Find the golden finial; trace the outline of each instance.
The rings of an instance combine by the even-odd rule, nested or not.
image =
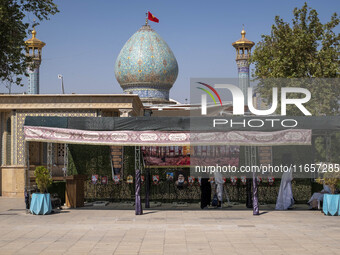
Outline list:
[[[245,37],[246,32],[245,32],[244,28],[244,24],[242,25],[242,29],[241,34],[243,40]]]
[[[36,20],[34,18],[33,21],[33,28],[32,35],[32,39],[36,38],[36,34],[35,25]]]
[[[36,35],[37,33],[34,25],[33,28],[33,29],[31,33],[32,34],[32,38],[27,40],[28,41],[25,41],[26,44],[28,48],[42,49],[45,45],[45,43],[36,38]]]
[[[247,39],[246,40],[245,34],[246,36],[246,32],[244,28],[244,23],[242,26],[242,30],[241,32],[242,38],[238,40],[231,44],[237,49],[242,48],[243,50],[246,46],[249,50],[255,45],[255,43]]]
[[[32,36],[33,39],[36,38],[36,32],[35,27],[33,27]]]

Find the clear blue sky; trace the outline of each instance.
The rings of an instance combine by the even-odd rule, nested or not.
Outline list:
[[[161,20],[159,24],[150,22],[152,27],[159,33],[168,44],[176,56],[179,66],[179,76],[170,93],[170,97],[182,102],[189,97],[190,77],[237,77],[234,48],[230,44],[239,39],[243,23],[247,33],[246,37],[255,42],[259,42],[261,34],[269,34],[275,15],[279,15],[287,21],[291,20],[293,7],[301,7],[305,1],[295,0],[284,1],[272,0],[250,0],[238,1],[216,0],[125,0],[76,0],[68,1],[55,0],[59,7],[60,12],[41,24],[37,29],[37,37],[47,44],[43,50],[43,59],[40,71],[40,90],[42,94],[60,93],[60,82],[57,78],[58,73],[63,74],[66,93],[76,93],[80,94],[93,93],[123,93],[114,76],[114,64],[120,50],[131,35],[137,31],[145,21],[145,11],[149,10]],[[336,11],[340,14],[340,0],[308,0],[309,5],[318,11],[322,22],[328,21],[332,13]],[[25,87],[21,88],[13,85],[12,92],[23,92],[27,90],[27,79],[25,79]],[[1,86],[0,92],[8,92]]]

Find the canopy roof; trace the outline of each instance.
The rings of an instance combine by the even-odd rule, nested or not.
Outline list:
[[[264,117],[254,116],[213,117],[145,117],[127,117],[123,118],[119,117],[34,117],[28,116],[25,120],[25,126],[34,126],[85,130],[98,131],[198,131],[203,132],[229,131],[233,130],[242,131],[253,131],[270,132],[284,130],[288,129],[279,125],[283,120],[294,119],[298,124],[292,129],[309,129],[315,132],[323,132],[340,131],[340,116],[322,116],[318,117],[310,116],[298,116],[294,117],[284,116],[268,116]],[[256,128],[247,126],[243,127],[236,124],[230,127],[230,119],[235,123],[246,122],[254,119],[264,121],[264,126]],[[215,119],[227,120],[229,124],[212,126]],[[273,128],[271,122],[265,120],[276,119],[274,126]],[[253,122],[253,125],[258,125],[259,123]]]
[[[312,130],[329,132],[340,130],[340,121],[338,117],[290,117],[298,123],[295,128],[286,128],[279,124],[285,119],[290,118],[278,117],[248,117],[220,118],[223,122],[246,123],[253,121],[266,123],[260,128],[253,128],[248,126],[236,125],[232,126],[227,124],[219,125],[214,128],[212,124],[216,117],[209,117],[205,118],[197,117],[133,117],[123,118],[101,117],[87,117],[83,118],[67,117],[27,117],[24,124],[25,140],[32,141],[78,144],[117,145],[139,146],[143,145],[147,146],[216,145],[252,145],[256,146],[271,145],[311,145]],[[267,119],[275,119],[276,124],[272,127],[272,123]]]

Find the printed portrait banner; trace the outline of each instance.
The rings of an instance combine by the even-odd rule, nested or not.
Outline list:
[[[146,167],[151,167],[155,166],[160,167],[190,167],[190,146],[142,146],[141,149],[145,163]],[[174,179],[173,173],[169,173],[169,177],[167,172],[167,179]]]
[[[118,175],[114,175],[113,178],[114,184],[119,184],[120,182],[120,176]]]
[[[93,174],[91,177],[91,183],[93,184],[97,184],[98,180],[99,180],[99,176],[97,174]]]
[[[143,153],[143,158],[147,167],[190,167],[190,165],[202,165],[216,164],[217,161],[221,165],[226,165],[239,166],[239,146],[233,146],[221,145],[213,146],[207,145],[209,146],[142,146],[141,149]]]
[[[56,128],[36,126],[24,126],[24,132],[25,140],[29,141],[80,144],[110,145],[135,146],[135,145],[142,146],[163,146],[170,145],[174,146],[199,145],[242,145],[246,146],[275,145],[311,145],[311,137],[312,131],[309,129],[293,129],[271,132],[245,131],[209,132],[201,132],[193,133],[188,131],[184,132],[156,131],[94,131],[60,128]]]
[[[101,179],[101,184],[105,184],[104,185],[108,184],[108,176],[102,176]]]
[[[169,181],[173,181],[174,179],[174,173],[172,172],[167,172],[166,175],[166,179]]]

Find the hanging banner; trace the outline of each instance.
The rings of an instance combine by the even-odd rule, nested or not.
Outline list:
[[[58,128],[34,126],[28,126],[24,125],[24,135],[26,141],[34,141],[59,143],[80,144],[114,145],[121,146],[152,146],[157,145],[166,146],[171,145],[182,146],[193,145],[197,146],[204,145],[225,145],[225,144],[245,146],[260,146],[264,144],[271,145],[311,145],[311,130],[297,129],[291,129],[269,132],[247,131],[236,131],[236,130],[224,132],[203,132],[191,133],[188,131],[183,132],[157,131],[96,131],[82,130],[63,128]]]
[[[101,179],[101,184],[105,184],[104,185],[108,184],[108,177],[106,176],[102,176]]]
[[[272,165],[272,147],[270,146],[259,146],[258,148],[258,152],[259,164],[262,165]]]
[[[172,172],[167,172],[166,175],[166,179],[169,181],[173,181],[174,177],[174,173]]]
[[[188,183],[187,179],[187,175],[186,175],[185,171],[184,171],[180,170],[182,171],[177,171],[176,174],[175,180],[176,178],[175,184],[178,189],[182,189],[187,187]]]
[[[110,146],[111,156],[113,172],[114,175],[118,175],[122,176],[123,174],[122,170],[123,168],[123,146]]]
[[[188,179],[189,186],[190,184],[192,186],[193,185],[195,181],[195,177],[191,176],[189,176]]]
[[[99,176],[97,174],[93,174],[91,177],[91,182],[92,184],[96,184],[98,181]]]
[[[190,146],[142,146],[141,148],[145,162],[147,167],[190,167]]]
[[[114,184],[119,184],[120,182],[120,176],[118,175],[114,175],[113,178]]]
[[[153,175],[152,178],[152,180],[155,185],[159,184],[159,179],[160,181],[159,175]]]
[[[145,162],[147,167],[190,167],[190,165],[214,165],[217,163],[220,165],[224,165],[239,166],[239,146],[233,146],[219,145],[217,146],[142,146],[141,148]]]
[[[241,181],[242,185],[246,185],[247,180],[246,176],[241,176]]]
[[[237,183],[237,179],[238,180],[236,176],[233,176],[231,177],[230,178],[231,183],[234,187]]]
[[[268,177],[268,183],[271,187],[274,183],[275,179],[274,177]]]
[[[127,177],[127,183],[129,184],[133,184],[133,177],[134,176],[130,175],[128,176]]]

